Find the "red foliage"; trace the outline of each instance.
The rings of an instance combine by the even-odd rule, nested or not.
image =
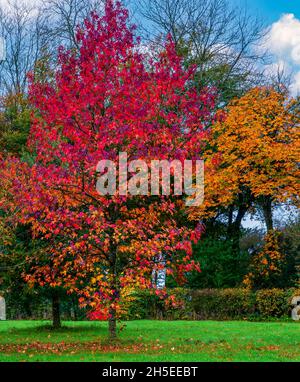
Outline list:
[[[37,265],[29,279],[43,285],[62,286],[71,292],[77,292],[83,305],[97,306],[100,301],[113,312],[118,311],[120,291],[127,288],[150,288],[152,271],[162,266],[158,259],[163,254],[166,271],[180,282],[184,281],[186,272],[200,268],[192,259],[192,241],[198,241],[202,230],[200,225],[190,228],[184,223],[188,212],[182,197],[168,196],[136,196],[128,195],[100,196],[95,187],[97,162],[102,159],[117,160],[120,151],[127,152],[128,160],[142,159],[148,163],[154,159],[180,160],[200,158],[207,127],[213,118],[214,92],[208,89],[199,90],[192,85],[196,67],[184,69],[182,60],[176,53],[173,42],[169,39],[161,53],[151,59],[140,48],[139,41],[134,37],[133,28],[127,26],[127,11],[118,3],[107,1],[103,18],[93,13],[76,35],[81,52],[59,50],[59,64],[54,81],[41,82],[31,74],[30,99],[37,112],[33,114],[29,146],[35,156],[35,164],[31,166],[14,158],[3,166],[10,179],[10,208],[15,210],[15,216],[21,223],[31,223],[34,236],[49,243],[47,250],[49,263],[43,266]]]
[[[107,321],[109,318],[109,313],[107,311],[97,310],[98,311],[93,311],[88,313],[87,315],[89,320],[96,321]]]

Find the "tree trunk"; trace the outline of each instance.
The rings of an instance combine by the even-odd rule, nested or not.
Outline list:
[[[119,296],[118,280],[117,263],[117,247],[113,242],[111,245],[111,250],[110,263],[112,278],[111,285],[111,289],[113,292],[111,303],[111,305],[109,308],[109,317],[108,321],[109,325],[109,339],[112,343],[113,342],[117,339],[117,316],[116,311],[115,304]],[[114,217],[113,221],[115,221],[117,217]]]
[[[233,253],[238,257],[240,250],[241,223],[248,209],[246,205],[240,205],[235,220],[233,218],[233,211],[230,207],[228,219],[228,225],[227,236],[230,241],[231,239]]]
[[[72,304],[74,321],[78,321],[78,315],[77,306],[77,302],[73,297],[72,299]]]
[[[109,337],[110,341],[115,341],[117,338],[117,333],[116,316],[116,309],[114,308],[110,308],[109,311]]]
[[[60,308],[60,302],[59,295],[57,292],[53,292],[52,297],[52,312],[53,328],[57,329],[61,327]]]
[[[24,304],[24,309],[26,313],[26,315],[25,319],[30,319],[35,318],[37,317],[33,317],[33,316],[29,300],[27,297]]]
[[[262,204],[263,212],[264,217],[266,226],[267,228],[267,232],[270,232],[272,229],[273,231],[273,224],[272,207],[272,203],[271,198],[267,197],[266,197]]]

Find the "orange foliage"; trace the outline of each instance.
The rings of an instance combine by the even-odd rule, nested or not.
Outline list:
[[[285,255],[281,252],[279,243],[281,232],[273,230],[269,232],[265,237],[265,243],[263,249],[257,255],[253,256],[250,266],[250,272],[244,277],[243,283],[245,286],[250,288],[255,287],[268,287],[268,281],[277,277],[281,275],[282,271],[282,267],[285,263]]]
[[[299,202],[299,168],[298,164],[300,156],[299,103],[296,99],[288,100],[286,96],[277,92],[271,88],[264,87],[251,89],[247,94],[240,98],[232,101],[228,108],[226,117],[216,122],[208,142],[209,147],[205,155],[206,162],[205,173],[205,199],[203,205],[193,211],[191,218],[197,219],[202,216],[214,216],[216,207],[229,205],[235,201],[237,195],[248,188],[253,199],[263,196],[271,197],[272,201],[283,201],[292,200],[297,203]]]

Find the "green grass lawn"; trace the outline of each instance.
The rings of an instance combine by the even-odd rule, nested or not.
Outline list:
[[[126,322],[119,334],[120,338],[119,342],[114,345],[107,343],[107,322],[64,322],[64,328],[55,331],[47,326],[47,322],[37,321],[0,321],[0,361],[105,361],[109,362],[116,361],[300,361],[300,324],[291,322],[264,322],[228,321],[224,322],[208,321],[151,321],[143,320]]]

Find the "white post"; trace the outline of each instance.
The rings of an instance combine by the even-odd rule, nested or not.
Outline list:
[[[6,308],[5,299],[2,297],[0,297],[0,321],[5,321],[6,319]]]
[[[292,311],[292,319],[295,321],[299,321],[300,319],[300,296],[296,296],[292,298],[291,305],[294,307]]]
[[[0,37],[0,62],[5,61],[6,57],[6,42],[4,38],[2,37]]]

